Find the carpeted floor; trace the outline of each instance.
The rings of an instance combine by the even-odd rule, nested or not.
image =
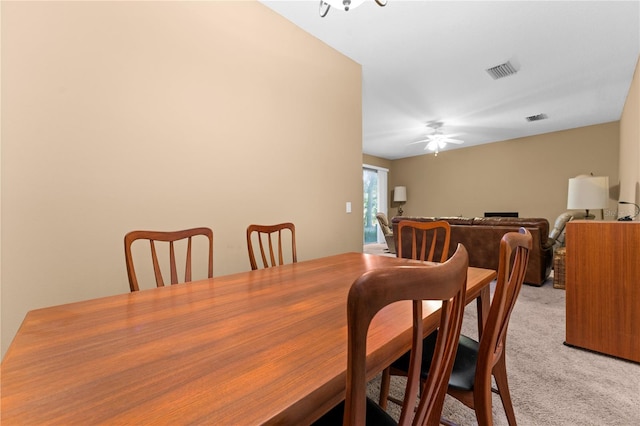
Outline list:
[[[384,244],[365,244],[363,247],[363,253],[382,255],[385,255],[395,257],[395,254],[391,254],[389,251],[386,243],[382,243]]]
[[[507,343],[507,366],[513,405],[519,425],[640,425],[640,365],[595,353],[565,346],[565,290],[554,289],[550,278],[541,288],[524,284],[510,321]],[[474,412],[447,395],[443,416],[461,425],[477,425]],[[466,307],[462,333],[477,338],[475,304]],[[494,425],[507,425],[507,421],[498,395],[493,394]],[[369,395],[377,401],[379,389],[379,377],[369,384]],[[392,378],[392,391],[401,396],[404,383],[402,378]],[[363,251],[376,254],[384,254],[382,249],[367,245]],[[397,415],[399,408],[390,402],[389,411]]]

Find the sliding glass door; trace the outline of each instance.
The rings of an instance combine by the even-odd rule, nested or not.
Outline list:
[[[378,212],[387,213],[387,169],[367,165],[363,165],[363,200],[364,204],[363,213],[364,244],[377,243],[383,243],[385,240],[379,227],[376,216]]]

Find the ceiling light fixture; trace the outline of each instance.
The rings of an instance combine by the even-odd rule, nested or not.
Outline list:
[[[433,133],[425,137],[427,138],[409,144],[426,143],[424,150],[429,150],[434,151],[436,157],[440,150],[445,148],[448,143],[457,144],[461,144],[464,142],[461,140],[454,139],[450,136],[454,135],[446,135],[442,134],[441,128],[444,124],[441,122],[431,122],[426,125],[428,129]]]
[[[320,0],[319,11],[320,17],[325,17],[332,6],[335,8],[343,10],[348,11],[357,7],[366,0]],[[374,0],[380,6],[386,6],[388,0]]]
[[[432,137],[431,141],[427,144],[426,148],[430,150],[435,152],[435,156],[437,156],[440,149],[442,149],[446,147],[446,140],[444,136],[440,134],[437,134]]]

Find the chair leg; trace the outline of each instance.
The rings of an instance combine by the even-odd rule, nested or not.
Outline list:
[[[516,420],[514,411],[511,400],[507,377],[506,365],[504,353],[503,354],[493,368],[493,373],[499,393],[507,417],[509,426],[516,426]]]
[[[487,377],[481,377],[483,378],[476,377],[476,381],[474,385],[473,396],[473,406],[479,426],[493,426],[492,411],[492,402],[491,379],[491,373]]]
[[[381,380],[380,391],[379,402],[379,406],[384,410],[386,410],[388,398],[390,387],[390,367],[388,367],[383,370]]]
[[[458,424],[447,419],[443,417],[441,417],[440,422],[441,425],[450,426],[459,426]]]

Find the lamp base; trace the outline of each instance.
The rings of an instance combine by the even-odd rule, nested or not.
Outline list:
[[[402,216],[403,214],[403,210],[401,205],[399,208],[398,206],[398,216]]]

